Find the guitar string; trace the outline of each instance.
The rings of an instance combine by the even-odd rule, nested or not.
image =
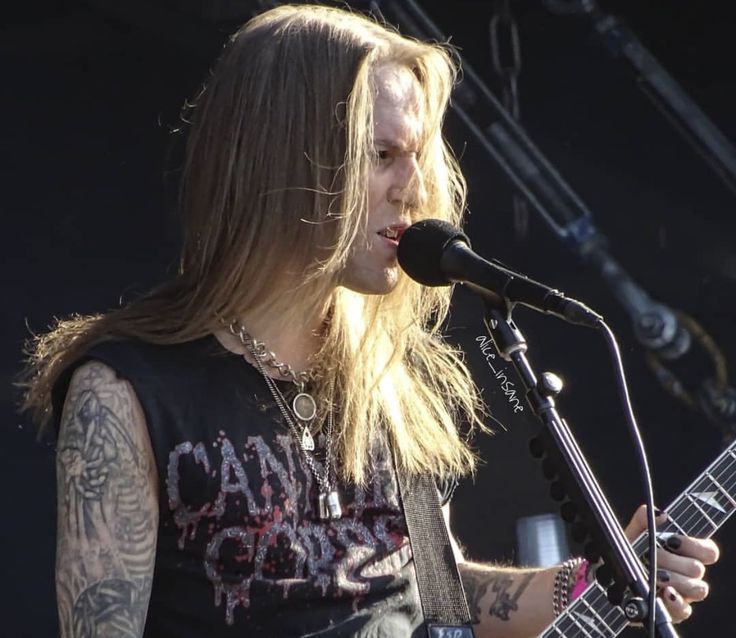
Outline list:
[[[711,536],[733,512],[736,507],[728,498],[724,497],[728,501],[725,505],[713,495],[713,497],[718,506],[712,506],[716,511],[720,507],[726,511],[718,513],[719,521],[713,521],[713,525],[703,516],[699,516],[703,509],[691,501],[692,493],[699,491],[709,492],[708,487],[716,487],[716,493],[724,492],[728,494],[734,491],[734,485],[736,458],[729,454],[718,460],[712,465],[714,469],[711,473],[710,468],[680,497],[675,502],[670,510],[673,517],[677,519],[679,525],[685,533],[696,536]],[[725,467],[719,470],[715,466],[723,465],[723,461],[727,461]],[[701,523],[692,523],[693,519]],[[727,511],[729,506],[732,511]],[[711,528],[716,525],[715,529]]]

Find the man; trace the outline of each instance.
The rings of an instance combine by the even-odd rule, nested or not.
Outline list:
[[[474,456],[454,426],[459,417],[480,424],[477,394],[459,355],[437,335],[449,304],[449,290],[421,288],[399,273],[395,251],[404,228],[423,216],[459,223],[464,204],[464,183],[440,132],[456,70],[447,49],[411,41],[360,16],[322,7],[279,7],[249,22],[231,40],[197,102],[189,139],[182,201],[184,236],[179,275],[139,300],[109,314],[66,321],[36,341],[26,404],[40,419],[52,417],[59,429],[57,586],[61,632],[65,638],[84,636],[420,636],[424,630],[404,518],[396,489],[396,472],[432,474],[440,484],[473,470]],[[462,577],[479,636],[533,636],[553,620],[557,589],[569,597],[578,569],[515,570],[461,561]],[[714,543],[681,537],[678,550],[661,555],[663,599],[676,621],[689,616],[691,603],[707,596],[703,565],[717,560]],[[641,512],[628,529],[633,536],[644,526]]]

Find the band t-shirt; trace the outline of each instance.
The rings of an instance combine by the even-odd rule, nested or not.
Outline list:
[[[410,547],[390,454],[378,445],[372,452],[370,477],[365,487],[340,486],[344,516],[334,521],[320,521],[316,512],[317,484],[260,373],[244,359],[225,350],[213,336],[179,345],[160,346],[131,341],[110,341],[95,346],[84,360],[100,360],[131,382],[145,414],[159,475],[159,523],[154,574],[145,635],[152,638],[259,636],[316,636],[405,637],[421,635],[422,619]],[[54,390],[58,415],[70,373]],[[277,382],[285,394],[296,386],[288,382]]]

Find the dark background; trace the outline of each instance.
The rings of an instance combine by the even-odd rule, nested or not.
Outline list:
[[[18,396],[11,384],[21,365],[21,346],[30,331],[43,331],[55,317],[106,310],[148,288],[174,267],[177,242],[174,202],[181,135],[177,135],[179,107],[196,91],[223,41],[256,3],[141,0],[124,2],[45,0],[4,11],[0,33],[3,224],[1,402],[5,444],[1,447],[2,488],[0,635],[44,637],[56,634],[53,592],[54,485],[52,444],[37,441],[34,427],[14,411]],[[511,2],[521,35],[520,105],[525,129],[593,210],[596,224],[610,239],[612,252],[651,296],[696,318],[717,342],[731,366],[736,359],[732,332],[736,317],[736,199],[643,94],[632,71],[593,39],[586,19],[552,15],[535,0]],[[447,133],[460,156],[471,188],[469,232],[477,252],[500,259],[583,300],[604,314],[620,339],[636,409],[649,454],[658,505],[665,506],[718,454],[724,434],[701,414],[682,406],[660,388],[647,367],[627,316],[597,275],[559,242],[533,212],[525,235],[514,230],[509,182],[452,115]],[[515,523],[518,517],[556,511],[537,466],[525,450],[533,424],[527,413],[512,415],[474,340],[484,332],[479,301],[459,290],[448,333],[463,346],[496,420],[496,435],[476,441],[485,463],[474,480],[461,485],[455,497],[455,530],[473,558],[514,561]],[[606,348],[600,335],[519,309],[515,316],[530,341],[530,355],[537,368],[557,371],[567,382],[561,405],[617,513],[623,520],[644,497],[632,447],[625,429]],[[736,140],[733,21],[725,16],[725,3],[697,3],[681,0],[602,2],[603,7],[621,17],[730,139]],[[489,60],[488,28],[493,2],[425,2],[425,9],[495,92],[501,87]],[[727,592],[733,585],[735,528],[728,525],[718,533],[724,558],[710,573],[712,594],[680,632],[684,636],[729,635]]]

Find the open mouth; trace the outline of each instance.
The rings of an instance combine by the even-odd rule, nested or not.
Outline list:
[[[378,234],[390,240],[398,242],[403,234],[406,228],[405,226],[391,226],[382,230],[378,232]]]

